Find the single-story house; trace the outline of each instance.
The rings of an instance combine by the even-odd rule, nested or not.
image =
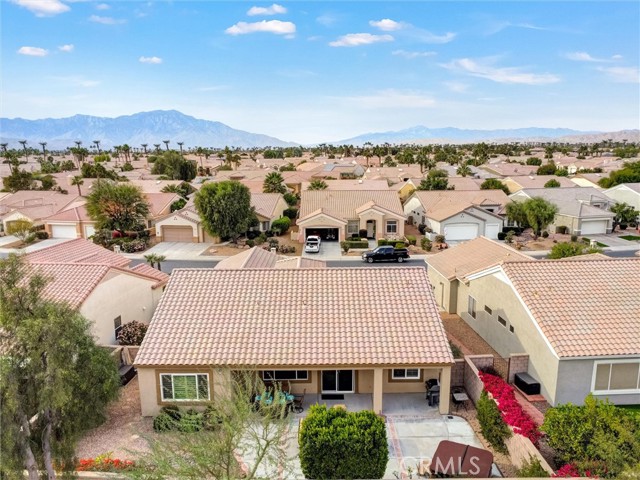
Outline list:
[[[362,177],[365,172],[365,168],[355,162],[350,163],[330,163],[324,164],[322,170],[313,170],[313,177],[318,179],[322,178],[335,179],[337,180],[342,179],[349,179]]]
[[[404,213],[416,225],[423,224],[432,229],[433,234],[443,235],[448,243],[456,243],[482,236],[495,239],[502,230],[504,225],[504,209],[509,200],[506,194],[501,190],[459,191],[452,190],[444,191],[416,191],[407,200],[404,205]]]
[[[194,204],[190,201],[186,206],[155,221],[155,232],[157,240],[167,242],[212,243],[216,240],[206,232]],[[273,221],[282,217],[288,205],[281,194],[275,193],[251,193],[251,204],[254,208],[259,222],[259,231],[266,231],[270,229]]]
[[[391,190],[326,190],[312,191],[306,190],[301,193],[299,216],[297,223],[299,227],[299,240],[302,244],[309,235],[319,235],[325,240],[341,241],[353,235],[358,235],[360,230],[366,230],[368,238],[376,239],[383,238],[403,238],[405,218],[400,200],[396,192]]]
[[[559,227],[567,227],[567,233],[579,235],[596,234],[604,234],[612,232],[614,214],[607,210],[614,202],[600,191],[594,188],[586,187],[576,187],[572,188],[555,188],[523,189],[509,196],[513,201],[520,201],[536,197],[540,197],[552,203],[558,207],[558,212],[553,222],[549,227],[553,231],[557,231]]]
[[[591,174],[578,173],[577,175],[573,176],[570,180],[578,186],[581,187],[590,187],[602,190],[598,182],[603,178],[609,177],[607,173],[589,173]]]
[[[36,226],[44,225],[44,219],[62,210],[83,204],[84,200],[72,191],[68,194],[51,191],[30,191],[20,191],[4,196],[0,200],[0,231],[6,231],[11,222],[19,220],[27,220],[32,222]]]
[[[640,183],[628,183],[617,185],[602,192],[605,195],[610,198],[616,203],[625,203],[640,211]]]
[[[71,208],[64,210],[44,219],[45,229],[51,238],[67,238],[71,239],[78,238],[89,239],[95,232],[95,222],[89,216],[85,205]]]
[[[82,239],[76,239],[39,250],[27,255],[26,260],[33,270],[49,278],[49,283],[45,286],[44,295],[51,300],[65,302],[76,309],[92,323],[91,332],[99,344],[110,345],[116,344],[116,337],[123,325],[134,320],[148,324],[159,302],[163,288],[170,278],[167,274],[143,264],[129,269],[130,260],[109,250]]]
[[[552,406],[569,402],[580,405],[588,394],[622,405],[640,403],[640,258],[577,259],[504,262],[466,275],[457,285],[458,314],[503,357],[524,353],[529,354],[528,373],[541,384],[541,393]]]
[[[415,164],[409,165],[402,164],[395,167],[368,167],[363,177],[364,179],[375,180],[388,180],[394,183],[407,181],[411,178],[419,178],[424,176],[424,173],[420,166]]]
[[[479,168],[488,172],[499,176],[500,177],[506,177],[528,175],[535,175],[539,166],[525,165],[517,163],[509,163],[505,161],[499,161],[494,163],[488,163],[481,166]]]
[[[448,413],[453,358],[424,267],[379,269],[352,268],[336,269],[175,269],[135,360],[139,378],[142,415],[156,415],[161,407],[168,404],[203,405],[227,389],[233,370],[254,371],[264,379],[288,379],[293,392],[311,394],[329,393],[346,395],[355,393],[371,395],[373,411],[383,412],[383,394],[424,393],[426,379],[440,379],[440,414]],[[179,384],[191,384],[196,388],[185,390],[175,388]],[[353,285],[368,285],[354,295]]]
[[[495,266],[505,262],[516,261],[537,261],[532,258],[503,243],[481,236],[469,241],[461,243],[454,248],[445,250],[434,255],[428,256],[425,261],[428,266],[428,274],[438,306],[447,313],[458,314],[467,307],[466,301],[462,304],[458,305],[458,290],[460,285],[469,274]]]
[[[560,188],[572,188],[576,186],[576,184],[566,177],[562,177],[554,175],[537,175],[534,174],[530,175],[511,176],[501,180],[509,189],[511,194],[526,188],[544,188],[545,184],[551,180],[555,180],[560,184]]]
[[[389,183],[385,180],[374,180],[352,179],[346,179],[342,180],[323,180],[327,186],[326,190],[389,190]],[[308,190],[311,182],[303,182],[301,186],[302,190]]]
[[[218,262],[214,268],[219,269],[245,269],[268,268],[280,269],[303,268],[326,268],[326,262],[319,260],[297,256],[287,256],[279,255],[274,252],[258,247],[253,247],[237,254],[226,258]]]

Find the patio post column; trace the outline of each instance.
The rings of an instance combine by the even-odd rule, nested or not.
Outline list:
[[[381,414],[383,406],[383,369],[381,368],[374,369],[373,388],[373,411],[377,414]]]
[[[445,366],[441,368],[440,383],[440,390],[439,413],[444,415],[449,414],[450,408],[450,395],[451,373],[451,366]]]

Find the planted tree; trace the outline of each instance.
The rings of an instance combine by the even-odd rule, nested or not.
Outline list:
[[[328,188],[328,186],[326,182],[322,180],[312,180],[309,185],[307,189],[310,190],[324,190]]]
[[[33,233],[33,223],[26,219],[21,219],[14,221],[10,222],[7,227],[7,235],[13,235],[21,240],[24,244],[32,243],[35,239],[35,233]]]
[[[558,259],[594,253],[601,253],[602,249],[589,246],[583,243],[573,242],[560,242],[553,246],[548,258],[553,259]]]
[[[552,223],[558,210],[557,206],[540,197],[535,197],[522,202],[528,225],[533,229],[534,235],[539,236],[544,229],[551,223]]]
[[[41,479],[39,471],[45,471],[49,479],[56,479],[56,469],[71,470],[75,467],[73,460],[75,445],[81,434],[103,422],[106,405],[117,396],[120,382],[117,366],[107,351],[96,346],[91,334],[89,322],[76,311],[66,305],[47,301],[43,292],[48,281],[26,265],[22,257],[11,255],[0,263],[0,342],[4,348],[0,361],[0,403],[2,410],[0,417],[0,449],[3,453],[0,465],[0,478],[19,478],[21,470],[26,469],[30,480]]]
[[[558,188],[561,186],[559,182],[558,181],[554,179],[551,179],[544,184],[544,188]]]
[[[230,238],[235,244],[239,237],[247,231],[255,217],[255,211],[251,204],[251,194],[247,187],[236,181],[225,181],[205,184],[195,195],[195,205],[204,227],[210,235],[225,238]]]
[[[420,184],[417,188],[417,190],[452,190],[455,188],[453,186],[449,186],[448,181],[448,175],[446,171],[439,169],[431,169],[427,175],[427,177],[422,180]]]
[[[285,194],[287,190],[284,184],[284,179],[279,172],[270,172],[265,178],[263,185],[263,193],[276,193]]]
[[[194,179],[197,174],[197,167],[196,162],[185,159],[182,154],[174,150],[168,150],[156,157],[156,158],[153,164],[152,172],[153,174],[162,175],[173,180],[182,180],[188,182]]]
[[[618,225],[623,226],[633,223],[637,221],[639,216],[640,216],[640,212],[633,207],[623,202],[621,203],[617,203],[610,208],[611,212],[615,214],[613,221],[613,227],[612,231],[614,231]]]
[[[480,186],[480,190],[502,190],[505,194],[509,195],[509,190],[507,186],[498,179],[493,178],[489,178],[482,182]]]
[[[125,184],[119,184],[106,180],[99,180],[94,183],[86,205],[89,216],[95,221],[97,229],[105,229],[118,231],[122,236],[128,231],[136,231],[144,228],[149,211],[149,205],[140,188],[134,185]]]
[[[609,188],[624,183],[636,183],[640,182],[640,161],[633,162],[625,162],[622,169],[614,171],[609,174],[609,177],[600,179],[598,183],[602,188]]]
[[[524,206],[524,202],[511,202],[506,205],[506,216],[511,222],[515,222],[519,227],[524,228],[528,228],[528,222],[526,212]]]

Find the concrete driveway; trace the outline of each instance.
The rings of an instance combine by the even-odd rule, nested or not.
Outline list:
[[[165,256],[167,260],[183,260],[198,257],[211,246],[211,244],[205,243],[193,243],[171,242],[161,242],[151,248],[140,254],[125,254],[125,256],[132,258],[141,258],[145,255],[154,254]]]
[[[585,237],[596,241],[606,245],[610,247],[630,247],[636,245],[640,245],[640,241],[628,240],[619,237],[619,235],[615,235],[609,234],[605,235],[599,234],[590,235],[586,234]],[[638,236],[638,232],[632,229],[628,234],[625,230],[624,235]]]
[[[317,253],[308,253],[304,252],[304,243],[302,249],[302,257],[320,260],[333,260],[338,259],[342,257],[341,250],[339,242],[335,241],[325,241],[321,243],[320,251]]]

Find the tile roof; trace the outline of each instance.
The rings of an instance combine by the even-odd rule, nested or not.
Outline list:
[[[448,177],[448,184],[455,187],[455,191],[480,190],[480,186],[484,179],[478,179],[467,177]],[[421,180],[422,179],[418,179],[418,186]]]
[[[566,177],[561,177],[554,175],[537,175],[533,174],[528,176],[526,175],[511,176],[504,179],[505,182],[510,180],[518,185],[522,188],[543,188],[546,183],[551,180],[555,180],[560,184],[560,188],[574,188],[576,184]]]
[[[50,246],[30,253],[26,257],[30,263],[67,263],[102,264],[119,267],[124,267],[130,264],[130,260],[122,255],[116,253],[103,247],[81,238],[77,238]]]
[[[355,180],[351,179],[347,180],[323,180],[327,185],[327,190],[389,190],[389,186],[387,180]],[[303,182],[301,186],[301,190],[307,190],[312,182]]]
[[[321,260],[313,259],[305,257],[299,257],[284,257],[276,262],[275,267],[277,269],[305,268],[307,269],[312,268],[312,269],[319,268],[326,268],[326,262]]]
[[[257,214],[267,218],[273,218],[275,214],[275,210],[280,200],[283,200],[283,196],[278,193],[251,193],[251,206],[254,207]]]
[[[506,194],[501,190],[472,190],[466,191],[448,190],[446,191],[416,191],[411,195],[418,199],[422,205],[428,218],[438,221],[444,220],[472,206],[485,206],[494,205],[499,207],[495,214],[499,213],[510,200]]]
[[[145,193],[145,196],[149,204],[150,208],[149,207],[151,217],[157,217],[164,214],[169,212],[169,208],[172,203],[180,199],[180,195],[173,193]]]
[[[72,191],[68,194],[48,191],[33,191],[19,191],[9,195],[5,196],[0,199],[0,217],[5,217],[15,212],[19,212],[32,220],[39,220],[50,216],[71,206],[78,206],[85,201]],[[79,204],[74,205],[75,201]]]
[[[301,191],[301,198],[299,215],[300,219],[304,218],[316,211],[321,209],[329,215],[346,220],[358,218],[357,209],[370,202],[374,202],[377,205],[397,215],[404,217],[404,213],[397,192],[390,190],[331,190],[309,191]]]
[[[289,268],[325,268],[327,264],[323,261],[299,257],[291,257],[281,256],[272,252],[256,246],[224,259],[218,262],[214,268],[217,269],[247,269],[278,268],[282,269]]]
[[[558,214],[576,217],[609,217],[613,218],[614,214],[606,210],[590,205],[589,202],[598,202],[608,204],[614,202],[601,191],[591,187],[576,187],[570,188],[525,188],[509,197],[515,199],[524,195],[529,198],[540,197],[554,204],[558,207]]]
[[[538,168],[537,166],[533,166],[523,165],[515,163],[508,163],[500,163],[486,164],[479,167],[484,170],[500,175],[504,177],[516,175],[526,175],[535,174]]]
[[[436,254],[427,256],[425,261],[428,265],[449,280],[457,278],[463,279],[470,274],[505,262],[520,261],[537,261],[500,242],[497,242],[481,236],[472,240],[464,242]]]
[[[561,357],[640,355],[640,258],[623,258],[625,259],[527,262],[505,263],[502,268],[556,352]]]
[[[154,288],[163,284],[166,284],[170,278],[169,275],[147,264],[141,263],[131,268],[130,271],[134,272],[137,274],[156,280],[158,282],[152,287]]]
[[[73,308],[79,308],[95,288],[104,278],[111,269],[111,266],[104,264],[60,263],[31,263],[30,268],[33,273],[38,273],[49,279],[49,281],[43,291],[43,295],[48,299],[55,302],[66,302]]]
[[[291,367],[295,366],[380,365],[408,365],[451,364],[453,359],[425,269],[418,267],[391,268],[381,269],[356,268],[302,269],[221,270],[213,269],[174,269],[170,281],[156,310],[136,360],[136,365],[203,365]],[[355,290],[353,285],[366,285]]]
[[[93,222],[88,213],[85,205],[76,207],[70,208],[61,211],[51,216],[44,219],[45,223],[62,222]]]

